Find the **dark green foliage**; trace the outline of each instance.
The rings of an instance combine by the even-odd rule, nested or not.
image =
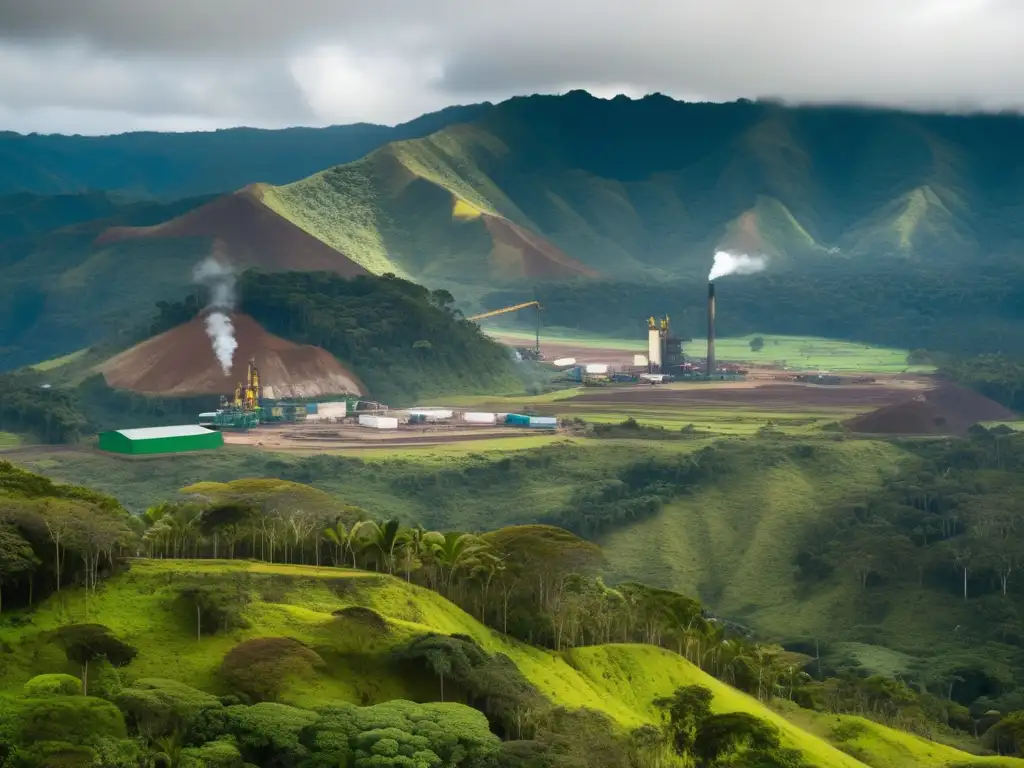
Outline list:
[[[985,738],[986,744],[1000,755],[1024,755],[1024,710],[1010,713],[1001,719],[987,731]]]
[[[265,702],[249,706],[232,706],[224,709],[223,728],[216,735],[229,734],[235,738],[246,760],[265,768],[293,766],[310,754],[308,748],[302,744],[300,738],[304,730],[320,720],[317,713],[276,703]]]
[[[244,764],[238,748],[231,742],[223,740],[206,743],[199,747],[186,748],[182,750],[177,768],[242,768]]]
[[[129,725],[136,733],[150,740],[182,734],[193,719],[206,709],[219,709],[222,705],[216,697],[173,680],[146,678],[135,681],[130,687],[121,690],[114,701],[124,714]]]
[[[247,627],[248,623],[244,616],[244,610],[251,600],[249,592],[241,582],[234,582],[228,587],[222,584],[214,585],[191,585],[181,588],[180,594],[188,606],[190,615],[196,625],[197,637],[230,631],[231,629]]]
[[[402,768],[409,766],[435,768],[490,768],[500,749],[500,742],[488,729],[486,719],[476,711],[460,705],[415,704],[404,701],[391,701],[371,707],[335,706],[318,710],[320,717],[305,733],[303,739],[316,753],[314,766],[351,766],[355,768]]]
[[[251,315],[268,330],[296,342],[321,346],[352,367],[376,399],[393,404],[406,403],[431,395],[479,391],[513,391],[519,386],[514,376],[514,365],[505,348],[486,338],[476,325],[461,320],[441,294],[395,277],[358,277],[350,281],[327,273],[266,273],[246,272],[239,283],[243,311]],[[429,346],[417,345],[419,341],[429,342]]]
[[[394,660],[422,674],[426,673],[438,680],[441,700],[445,701],[445,680],[448,682],[448,700],[459,699],[486,714],[499,732],[514,738],[523,738],[523,724],[529,713],[544,706],[544,700],[509,658],[501,654],[492,655],[483,650],[475,641],[468,637],[428,634],[414,639],[407,645],[396,650]]]
[[[694,490],[703,482],[729,472],[731,466],[728,451],[717,447],[706,447],[694,453],[667,458],[645,457],[624,468],[614,477],[599,485],[587,486],[576,491],[567,506],[541,518],[541,522],[562,527],[586,538],[594,538],[610,529],[634,522],[656,514],[667,500]]]
[[[738,712],[715,714],[711,711],[712,693],[702,686],[685,686],[676,690],[672,696],[657,700],[654,704],[665,713],[664,731],[676,755],[690,758],[703,768],[808,768],[800,752],[781,747],[778,730],[774,726],[748,713]],[[658,747],[659,735],[656,729],[644,729],[634,733],[634,740],[649,751]]]
[[[296,640],[284,637],[263,637],[246,641],[237,645],[226,654],[221,666],[221,673],[227,683],[237,692],[255,702],[274,701],[283,693],[289,683],[296,679],[308,678],[315,669],[324,665],[324,661],[317,653]]]
[[[125,666],[137,655],[137,650],[113,635],[110,629],[98,624],[71,624],[54,631],[54,638],[64,649],[69,661],[83,665],[103,657],[115,666]]]
[[[20,719],[19,742],[28,744],[38,741],[61,741],[76,744],[83,744],[96,737],[124,738],[127,734],[125,723],[120,711],[110,702],[97,698],[81,696],[61,696],[42,699],[25,700]]]
[[[99,137],[0,133],[0,168],[20,170],[0,174],[0,194],[9,195],[0,211],[31,211],[36,219],[44,218],[60,225],[85,216],[80,210],[103,216],[108,197],[94,191],[76,196],[67,193],[101,190],[142,197],[169,198],[234,190],[255,182],[287,183],[337,164],[356,160],[383,143],[426,135],[452,123],[475,119],[491,108],[489,104],[450,107],[393,127],[364,124],[275,130],[240,128],[207,132],[163,133],[139,132]],[[65,192],[61,205],[36,195],[51,195]],[[0,220],[0,232],[13,228]]]
[[[964,358],[949,361],[939,369],[940,375],[969,387],[1017,411],[1024,410],[1024,362],[1019,358],[1014,358],[1001,354],[991,354]],[[1017,354],[1023,354],[1024,350],[1020,350]]]
[[[80,680],[71,675],[55,673],[39,675],[26,682],[23,690],[26,697],[31,698],[42,698],[52,696],[77,696],[82,695],[82,685]]]
[[[36,441],[50,444],[74,442],[95,432],[93,426],[83,414],[74,392],[55,387],[43,388],[43,377],[32,374],[0,374],[0,430],[25,435]]]
[[[871,269],[859,269],[854,262],[826,260],[816,264],[802,264],[796,270],[776,269],[754,276],[730,276],[720,289],[715,331],[722,337],[757,333],[834,338],[908,349],[917,348],[968,356],[982,353],[1024,355],[1024,327],[1019,323],[1018,308],[1024,300],[1024,271],[1012,261],[986,262],[983,267],[974,261],[944,265],[906,261],[890,264],[873,263]],[[615,281],[547,282],[526,288],[497,291],[481,299],[485,310],[536,299],[544,305],[546,324],[616,335],[637,336],[654,306],[671,316],[674,328],[686,335],[702,338],[706,324],[706,280],[701,276],[682,282],[631,283]],[[955,285],[966,286],[966,290],[953,290]],[[702,351],[687,350],[698,357]]]

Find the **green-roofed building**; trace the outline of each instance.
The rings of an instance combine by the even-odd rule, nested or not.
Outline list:
[[[224,446],[223,436],[220,432],[196,425],[174,426],[128,429],[105,432],[99,435],[99,448],[105,451],[128,455],[143,455],[188,452],[214,449]]]

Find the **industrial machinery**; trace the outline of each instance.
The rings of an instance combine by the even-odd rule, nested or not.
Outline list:
[[[683,342],[687,340],[672,335],[670,327],[670,320],[667,315],[658,320],[651,316],[648,320],[648,358],[647,374],[670,373],[683,364],[684,360],[682,349]]]
[[[527,308],[532,306],[536,308],[535,314],[536,318],[535,346],[533,351],[536,359],[541,359],[539,343],[540,325],[541,325],[540,314],[543,308],[538,301],[530,301],[468,317],[467,319],[471,321],[477,321],[492,317]]]

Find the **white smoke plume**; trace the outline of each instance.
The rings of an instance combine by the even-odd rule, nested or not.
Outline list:
[[[234,353],[238,346],[233,327],[228,313],[235,307],[235,274],[233,268],[210,255],[193,270],[193,281],[206,287],[211,291],[208,306],[211,310],[205,317],[206,331],[211,340],[213,350],[225,375],[230,375]]]
[[[715,253],[713,264],[708,278],[709,282],[733,274],[753,274],[764,270],[768,264],[767,257],[759,255],[736,254],[723,251],[719,251]]]

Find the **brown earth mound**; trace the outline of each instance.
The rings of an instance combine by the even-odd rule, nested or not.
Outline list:
[[[248,360],[255,358],[263,387],[272,387],[275,398],[312,397],[345,393],[364,394],[366,390],[359,380],[328,352],[318,347],[296,344],[268,333],[253,318],[237,313],[231,317],[238,346],[234,353],[232,373],[225,376],[214,354],[202,317],[152,338],[108,360],[97,368],[111,387],[140,393],[179,396],[203,394],[232,394],[237,383],[245,381]]]
[[[223,253],[235,264],[255,267],[268,271],[329,271],[348,277],[367,273],[365,269],[265,206],[258,186],[252,185],[232,194],[225,195],[171,220],[150,227],[114,227],[106,230],[96,240],[97,245],[133,239],[196,238],[213,238]]]
[[[984,421],[1008,420],[1016,418],[1015,414],[996,402],[965,388],[947,383],[943,383],[934,389],[928,390],[908,400],[888,405],[846,421],[845,425],[853,432],[875,434],[906,434],[910,435],[943,434],[963,435],[974,424]]]
[[[491,258],[496,269],[504,274],[519,277],[546,278],[597,277],[599,273],[572,258],[541,236],[500,217],[484,214],[484,222],[494,242]]]

